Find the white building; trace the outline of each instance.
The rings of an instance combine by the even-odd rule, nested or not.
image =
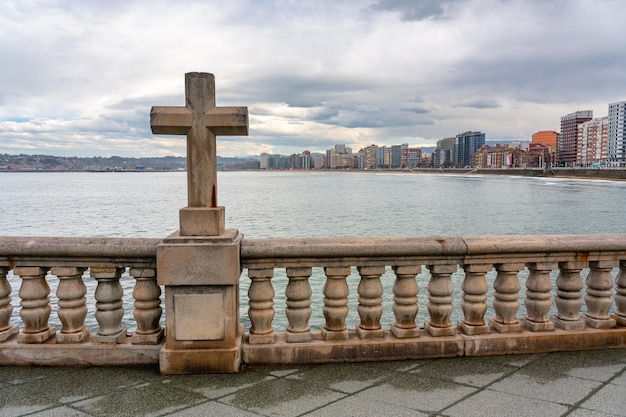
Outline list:
[[[617,102],[609,104],[608,117],[608,136],[607,141],[608,145],[607,166],[612,167],[626,167],[626,101]]]
[[[609,122],[607,117],[593,119],[590,121],[584,122],[578,125],[576,162],[576,166],[589,167],[595,164],[605,164],[607,161],[607,149],[608,127]]]

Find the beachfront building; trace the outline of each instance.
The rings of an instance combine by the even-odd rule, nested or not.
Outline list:
[[[607,142],[609,121],[608,117],[602,117],[578,124],[576,161],[576,166],[581,167],[599,166],[598,164],[606,165],[607,155]]]
[[[454,138],[453,161],[454,166],[463,168],[471,166],[473,162],[472,155],[480,149],[485,143],[485,134],[477,131],[468,131],[459,134]]]
[[[593,110],[585,110],[583,111],[577,111],[561,117],[561,134],[557,142],[558,162],[559,166],[572,167],[576,165],[576,157],[578,138],[578,125],[593,119]]]
[[[532,143],[540,143],[544,145],[556,147],[559,139],[560,133],[550,130],[545,131],[538,131],[532,135]]]
[[[607,152],[607,165],[611,167],[626,167],[626,101],[617,102],[609,104],[608,115]]]

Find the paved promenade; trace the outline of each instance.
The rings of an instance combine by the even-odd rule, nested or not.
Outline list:
[[[626,349],[596,351],[392,362],[282,367],[249,366],[239,375],[222,375],[161,376],[156,368],[90,368],[0,367],[0,416],[259,416],[410,416],[491,417],[552,416],[595,417],[626,416]]]

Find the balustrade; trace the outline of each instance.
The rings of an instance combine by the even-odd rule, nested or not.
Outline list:
[[[425,322],[425,328],[431,336],[447,336],[456,334],[456,329],[450,324],[450,318],[453,311],[453,300],[452,295],[454,290],[451,275],[457,271],[457,265],[437,265],[429,265],[431,276],[428,286],[428,303],[427,307],[430,315],[430,320]]]
[[[519,300],[520,282],[519,284],[518,274],[520,270],[524,269],[525,265],[521,263],[509,263],[504,264],[496,264],[497,275],[494,282],[494,296],[493,305],[495,316],[490,320],[490,325],[496,332],[503,333],[521,332],[522,328],[516,317],[520,305]]]
[[[393,310],[395,318],[395,322],[391,324],[391,331],[394,336],[398,338],[407,338],[416,337],[420,335],[419,329],[415,321],[419,309],[417,295],[418,297],[419,288],[415,276],[421,272],[421,265],[415,265],[413,266],[394,266],[393,270],[396,275],[396,279],[393,286],[394,299]]]
[[[529,275],[526,281],[526,294],[525,303],[527,314],[521,321],[523,326],[532,331],[550,331],[554,329],[554,323],[550,321],[549,314],[552,304],[551,299],[553,286],[550,274],[558,265],[554,262],[533,262],[528,264],[529,271]]]
[[[616,308],[616,312],[611,316],[616,320],[616,324],[622,326],[626,326],[626,261],[621,261],[619,266],[619,270],[618,274],[616,278],[616,292],[615,296]]]
[[[272,321],[274,317],[274,290],[271,282],[274,272],[273,268],[264,268],[260,269],[248,269],[248,276],[252,281],[248,290],[249,302],[249,308],[248,313],[251,323],[249,338],[249,343],[254,344],[270,344],[275,342],[274,330],[272,326]]]
[[[559,263],[560,272],[556,282],[557,287],[555,301],[557,308],[557,315],[551,318],[557,328],[568,330],[578,330],[585,328],[585,323],[580,317],[580,311],[582,304],[582,297],[583,281],[581,275],[582,269],[586,267],[586,263],[578,261],[567,261]]]
[[[356,328],[358,334],[361,339],[369,339],[382,338],[384,334],[380,321],[383,311],[382,299],[383,289],[380,279],[381,275],[385,272],[385,266],[368,266],[357,268],[361,278],[357,290],[359,296],[358,301],[359,303],[357,309],[360,319],[360,321]]]
[[[22,281],[19,292],[21,309],[20,314],[24,327],[23,331],[18,334],[18,343],[43,343],[55,335],[56,331],[48,322],[51,312],[51,307],[49,301],[50,288],[46,280],[47,268],[37,267],[16,267],[13,271],[14,274],[19,276]]]
[[[92,340],[99,343],[117,343],[128,334],[126,329],[121,326],[124,313],[123,306],[123,290],[119,280],[124,269],[115,267],[97,267],[91,269],[91,275],[97,282],[97,287],[95,292],[96,306],[96,311],[95,316],[99,326],[97,333],[92,336]]]
[[[82,278],[84,272],[87,268],[67,267],[56,267],[51,270],[52,274],[58,276],[59,282],[57,289],[58,307],[58,316],[62,324],[61,331],[55,335],[57,343],[80,343],[86,340],[89,334],[85,324],[85,319],[87,315],[86,297],[87,289]]]
[[[10,320],[13,309],[11,302],[11,286],[10,286],[6,276],[10,269],[9,267],[0,267],[0,343],[8,340],[14,337],[18,334],[18,327],[10,324]]]
[[[310,305],[312,292],[310,284],[308,280],[312,273],[312,268],[308,267],[293,267],[285,269],[289,281],[286,288],[285,294],[287,298],[285,311],[288,321],[286,340],[289,342],[302,342],[311,340],[310,328],[308,323],[312,312]]]
[[[461,306],[464,316],[458,323],[458,329],[468,335],[475,335],[484,334],[489,331],[489,327],[485,323],[484,317],[488,307],[486,302],[487,298],[488,288],[486,274],[494,268],[491,264],[469,264],[464,266],[465,278],[462,283],[463,297],[461,302]]]
[[[580,332],[623,331],[626,326],[626,249],[615,243],[615,253],[597,251],[581,260],[581,244],[565,245],[561,252],[549,252],[558,245],[551,243],[530,253],[527,245],[521,250],[514,246],[509,252],[499,248],[495,255],[485,249],[473,257],[442,253],[440,248],[424,255],[422,246],[409,242],[389,249],[387,243],[336,245],[333,239],[326,247],[308,242],[296,256],[288,245],[277,246],[278,256],[272,256],[265,243],[267,255],[249,260],[245,242],[241,259],[250,279],[248,313],[251,325],[246,341],[250,347],[280,349],[287,346],[300,353],[284,353],[291,361],[306,360],[315,348],[324,356],[357,346],[346,356],[328,357],[328,360],[357,360],[386,352],[384,357],[413,357],[420,354],[437,355],[446,343],[468,343],[486,334],[485,341],[473,342],[479,351],[488,340],[502,340],[502,346],[525,347],[533,333],[544,333],[539,349],[549,348],[553,336],[555,341],[569,332],[590,347],[603,343],[615,344],[622,337]],[[27,345],[45,347],[60,344],[69,349],[73,345],[88,346],[91,342],[108,345],[159,345],[163,340],[161,293],[154,261],[127,262],[129,279],[134,279],[132,316],[138,326],[130,339],[121,321],[124,314],[121,262],[113,261],[56,260],[41,256],[34,261],[19,260],[17,266],[0,265],[0,347]],[[285,268],[287,280],[284,305],[275,305],[274,268]],[[15,301],[11,300],[13,282],[19,283],[20,324],[12,323]],[[284,312],[287,322],[284,338],[276,336],[273,324],[275,314]],[[320,322],[311,323],[313,296],[324,298],[315,316]],[[349,276],[355,268],[359,275],[355,295],[350,295]],[[422,271],[430,273],[424,298],[419,297]],[[87,270],[96,283],[94,292],[90,295],[83,278]],[[520,298],[520,272],[528,267],[524,296]],[[86,326],[87,314],[94,316],[99,326],[90,333]],[[50,286],[56,283],[57,307],[50,304]],[[51,313],[58,315],[57,328],[50,324]],[[463,293],[458,300],[453,299],[456,284]],[[89,312],[89,297],[95,298],[95,311]],[[495,268],[492,293],[487,279]],[[460,304],[460,317],[453,317],[456,302]],[[319,289],[322,294],[313,295],[312,280]],[[615,280],[611,273],[616,264],[620,268]],[[418,313],[427,311],[422,323],[418,323]],[[517,320],[522,302],[526,313]],[[590,271],[584,281],[582,272],[586,267]],[[566,341],[561,341],[561,348],[570,348]],[[394,347],[380,350],[388,342]],[[15,281],[7,275],[12,269]],[[326,342],[331,350],[320,348]],[[465,251],[474,250],[469,242]],[[556,282],[550,275],[556,271]]]
[[[161,300],[160,301],[161,290],[157,283],[155,268],[145,268],[131,267],[128,274],[136,280],[135,287],[133,291],[134,303],[134,308],[133,315],[138,327],[132,337],[132,344],[139,345],[149,345],[158,344],[164,336],[164,328],[159,324],[162,313]]]
[[[610,316],[609,312],[613,302],[613,292],[614,282],[611,273],[614,263],[609,261],[591,261],[589,264],[589,273],[586,280],[587,288],[585,298],[585,302],[587,306],[587,311],[583,318],[589,327],[598,328],[611,328],[616,326],[616,321]]]
[[[349,288],[347,284],[347,278],[350,274],[350,267],[327,267],[324,269],[327,279],[323,289],[324,299],[323,313],[325,318],[325,323],[322,329],[322,335],[325,340],[347,340],[349,336],[346,325],[346,319],[349,312],[348,303]]]

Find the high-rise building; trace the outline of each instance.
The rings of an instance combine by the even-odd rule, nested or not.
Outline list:
[[[605,164],[607,160],[607,148],[608,126],[609,122],[608,117],[604,117],[591,120],[578,125],[578,130],[576,162],[576,166],[587,167],[598,163]]]
[[[608,119],[607,155],[607,166],[616,167],[626,167],[626,101],[617,102],[609,104]]]
[[[390,168],[399,168],[401,165],[401,150],[402,146],[400,145],[392,145],[391,148],[391,161]]]
[[[576,158],[578,135],[578,125],[585,122],[592,120],[593,116],[593,110],[586,110],[584,111],[578,111],[561,117],[561,135],[557,144],[558,162],[560,166],[574,166],[576,162]]]
[[[453,164],[457,167],[462,167],[471,166],[473,162],[472,155],[485,144],[485,139],[486,135],[484,133],[468,131],[457,135],[454,140],[453,159]]]

